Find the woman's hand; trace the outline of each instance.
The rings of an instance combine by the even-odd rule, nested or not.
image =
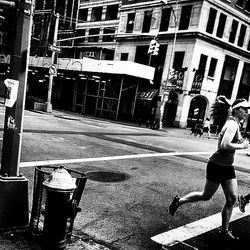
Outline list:
[[[242,143],[242,147],[243,149],[247,149],[249,144],[249,143],[248,139],[245,139]]]

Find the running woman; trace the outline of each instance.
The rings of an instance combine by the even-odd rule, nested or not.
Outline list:
[[[244,99],[237,99],[231,106],[232,113],[231,115],[224,125],[218,137],[218,146],[217,151],[210,156],[206,169],[206,182],[203,191],[192,192],[182,197],[175,196],[169,207],[169,213],[173,216],[178,208],[185,203],[210,200],[221,184],[225,197],[226,201],[221,213],[222,217],[221,235],[225,240],[234,241],[239,239],[235,237],[229,229],[229,223],[231,216],[233,207],[238,197],[238,192],[237,181],[233,164],[235,152],[238,149],[247,149],[249,142],[242,138],[239,125],[241,121],[245,119],[248,115],[248,108],[250,108],[249,103]],[[225,97],[221,97],[216,100],[229,106],[229,103]]]

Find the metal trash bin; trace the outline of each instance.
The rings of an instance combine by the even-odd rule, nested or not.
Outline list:
[[[35,168],[34,181],[33,194],[33,198],[31,214],[30,221],[29,225],[30,231],[33,235],[41,235],[44,227],[44,217],[46,198],[46,190],[44,186],[43,187],[43,182],[48,179],[52,172],[61,167],[59,166],[38,166]],[[65,168],[69,173],[75,181],[76,187],[70,198],[71,202],[70,207],[71,205],[71,211],[67,220],[67,234],[66,236],[68,242],[71,238],[73,228],[74,220],[77,214],[80,210],[79,205],[85,185],[88,177],[84,173],[67,168]]]

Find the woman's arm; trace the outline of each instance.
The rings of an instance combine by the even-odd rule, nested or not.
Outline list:
[[[227,150],[231,150],[244,149],[248,148],[248,146],[249,142],[246,140],[244,140],[239,143],[232,143],[233,137],[234,139],[235,134],[239,132],[237,123],[233,122],[230,122],[226,128],[225,127],[225,132],[221,142],[221,148]],[[239,135],[240,137],[240,132]]]

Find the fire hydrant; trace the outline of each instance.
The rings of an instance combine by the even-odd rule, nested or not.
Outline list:
[[[66,247],[67,220],[70,208],[70,196],[72,192],[76,189],[76,185],[68,171],[62,167],[60,167],[52,172],[49,178],[43,182],[45,188],[47,193],[45,208],[44,222],[43,235],[43,242],[42,246],[44,250],[50,250],[65,249]]]

